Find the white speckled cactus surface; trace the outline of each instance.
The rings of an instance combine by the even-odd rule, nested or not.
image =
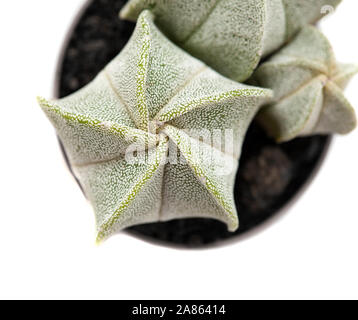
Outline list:
[[[130,0],[122,10],[120,16],[125,19],[135,21],[143,9],[150,9],[154,12],[158,26],[177,44],[224,75],[237,81],[244,81],[248,79],[258,64],[261,58],[273,52],[289,40],[306,24],[315,22],[323,17],[322,6],[329,5],[335,8],[342,0],[206,0]]]
[[[255,73],[254,77],[260,85],[274,89],[275,95],[274,103],[264,108],[260,114],[259,119],[270,135],[279,141],[287,141],[299,136],[323,133],[348,133],[356,127],[356,118],[353,108],[344,96],[343,90],[353,75],[358,72],[358,65],[338,64],[328,41],[322,33],[316,28],[310,26],[304,28],[298,36],[288,45],[281,50],[267,62],[263,63]]]
[[[256,115],[268,134],[279,141],[286,141],[302,135],[316,134],[347,133],[355,128],[356,120],[353,109],[343,94],[343,89],[357,70],[355,66],[337,63],[328,40],[314,27],[305,25],[318,21],[322,16],[322,5],[337,6],[339,0],[132,0],[122,10],[121,17],[137,21],[137,26],[129,42],[116,58],[105,67],[92,82],[74,94],[59,100],[38,99],[42,108],[54,126],[68,155],[70,164],[96,214],[98,235],[96,240],[100,241],[125,228],[138,224],[192,217],[205,217],[217,219],[227,224],[229,231],[235,231],[240,224],[234,200],[233,189],[242,146],[247,129]],[[270,54],[270,58],[259,65],[261,59]],[[236,82],[247,81],[255,86]]]

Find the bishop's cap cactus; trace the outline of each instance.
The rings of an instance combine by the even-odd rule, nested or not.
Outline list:
[[[303,29],[299,35],[288,45],[275,55],[268,61],[261,65],[254,75],[255,82],[261,86],[273,89],[275,95],[274,102],[261,111],[258,118],[260,122],[270,135],[280,142],[290,140],[299,136],[318,134],[348,133],[356,127],[356,116],[353,108],[344,96],[343,91],[353,75],[358,72],[358,65],[341,64],[337,63],[331,46],[328,40],[317,28],[310,26]]]
[[[234,181],[244,135],[258,108],[272,97],[271,90],[246,86],[223,77],[170,42],[157,28],[149,11],[145,11],[140,15],[134,34],[125,48],[97,77],[94,81],[73,95],[56,101],[39,100],[41,106],[55,127],[68,155],[72,167],[95,211],[98,228],[98,241],[102,240],[119,230],[133,225],[189,217],[206,217],[222,220],[232,232],[238,228],[238,218],[233,195]],[[214,136],[216,131],[230,130],[235,147],[230,153],[208,142],[206,135]],[[205,134],[197,135],[196,130],[203,130]],[[177,161],[176,155],[183,161]]]
[[[143,9],[151,9],[155,16],[156,24],[177,44],[222,74],[237,81],[244,81],[248,79],[257,66],[261,58],[275,51],[291,38],[305,25],[317,22],[329,11],[321,11],[324,6],[335,8],[342,0],[247,0],[243,1],[233,0],[130,0],[120,13],[122,18],[135,21]]]

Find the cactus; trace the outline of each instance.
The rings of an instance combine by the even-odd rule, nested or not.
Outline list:
[[[254,82],[261,86],[273,89],[275,96],[274,101],[260,112],[258,119],[267,132],[279,142],[288,141],[299,136],[318,134],[330,134],[334,133],[347,134],[356,127],[356,116],[353,108],[344,96],[343,91],[352,76],[358,72],[358,65],[337,64],[331,45],[325,36],[315,27],[309,26],[304,28],[298,36],[288,45],[266,62],[262,64],[253,76]]]
[[[95,212],[98,232],[97,240],[102,241],[120,230],[138,224],[192,217],[203,217],[216,219],[227,224],[229,231],[236,231],[239,221],[233,195],[234,183],[246,131],[255,116],[270,135],[280,142],[311,134],[349,133],[356,125],[356,117],[352,107],[342,94],[351,77],[358,71],[357,66],[337,63],[331,45],[321,32],[309,24],[314,23],[337,6],[341,0],[130,0],[121,12],[121,17],[137,21],[137,26],[129,42],[114,60],[108,64],[90,84],[70,96],[57,100],[38,99],[40,105],[56,129],[66,151],[71,166]],[[261,59],[270,55],[267,61]]]
[[[223,75],[239,82],[245,81],[250,77],[262,58],[272,53],[288,41],[305,25],[316,22],[329,12],[328,8],[334,9],[342,0],[248,0],[244,1],[230,0],[130,0],[120,13],[121,18],[135,21],[142,10],[149,9],[156,15],[156,23],[166,34],[170,39],[196,57],[200,59]]]
[[[94,208],[98,229],[98,241],[103,240],[120,230],[133,225],[186,217],[208,217],[220,220],[227,224],[230,232],[238,228],[238,218],[233,195],[233,187],[242,144],[247,129],[260,106],[272,98],[271,90],[252,87],[235,82],[222,76],[169,41],[157,28],[153,22],[153,16],[150,11],[144,11],[139,17],[134,34],[125,48],[97,77],[92,83],[70,96],[56,101],[48,101],[39,97],[39,103],[54,126],[64,146],[75,174]],[[218,144],[211,143],[216,134],[225,131],[230,133],[235,147],[228,151]],[[219,135],[220,143],[223,136]]]

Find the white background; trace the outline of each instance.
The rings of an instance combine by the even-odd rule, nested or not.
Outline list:
[[[1,47],[0,56],[1,152],[0,181],[0,298],[81,298],[138,299],[183,298],[189,299],[314,298],[358,298],[358,174],[358,131],[346,137],[337,137],[321,171],[309,188],[294,206],[273,223],[237,243],[218,248],[201,251],[177,250],[146,243],[123,234],[113,237],[98,248],[95,244],[95,225],[93,213],[64,164],[53,129],[36,103],[35,97],[39,94],[51,98],[55,67],[60,47],[70,24],[83,0],[17,0],[0,2],[0,31]],[[337,56],[341,61],[358,63],[357,18],[358,0],[344,0],[336,14],[325,19],[321,25],[334,45]],[[358,77],[347,90],[348,97],[358,109]]]

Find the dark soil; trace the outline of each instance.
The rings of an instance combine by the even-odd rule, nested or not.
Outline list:
[[[188,219],[137,226],[127,229],[131,234],[172,244],[190,247],[199,247],[217,242],[219,240],[232,239],[263,223],[287,205],[311,177],[319,165],[330,142],[330,138],[325,136],[318,136],[294,140],[288,143],[277,145],[265,135],[258,125],[253,124],[249,130],[244,146],[239,172],[237,176],[235,190],[235,199],[239,209],[240,229],[234,233],[229,233],[223,223],[208,219]],[[57,96],[63,97],[77,90],[92,80],[103,67],[118,54],[127,42],[132,33],[135,24],[119,20],[118,13],[126,0],[93,0],[80,16],[71,34],[63,55],[58,72],[57,91]]]

